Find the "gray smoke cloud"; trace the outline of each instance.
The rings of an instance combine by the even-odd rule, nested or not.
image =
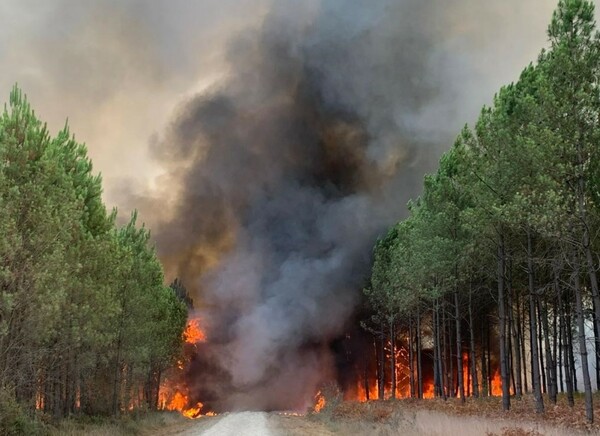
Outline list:
[[[203,348],[198,371],[191,380],[199,400],[207,396],[220,409],[301,408],[311,401],[318,384],[335,376],[327,343],[341,333],[358,300],[376,235],[405,214],[406,200],[419,194],[423,173],[434,169],[440,153],[449,147],[463,123],[472,120],[501,84],[512,81],[545,43],[545,31],[555,0],[506,1],[338,0],[223,0],[217,1],[93,0],[8,0],[0,4],[0,86],[6,94],[15,81],[21,85],[40,114],[56,131],[68,116],[74,132],[87,143],[97,168],[105,174],[106,200],[126,211],[136,207],[151,227],[169,277],[180,276],[193,293],[209,331],[209,343]]]
[[[431,169],[441,149],[449,146],[464,120],[461,105],[468,101],[448,77],[472,74],[467,51],[452,51],[456,32],[450,29],[458,11],[445,9],[446,2],[386,1],[369,2],[333,0],[325,2],[273,2],[260,27],[237,35],[227,46],[225,60],[230,74],[214,88],[184,102],[163,138],[153,143],[153,154],[169,171],[167,186],[180,188],[169,218],[158,227],[157,240],[162,255],[188,286],[198,289],[200,305],[209,304],[203,316],[209,325],[209,344],[203,356],[228,376],[197,385],[200,401],[204,390],[215,393],[219,407],[229,409],[277,409],[302,408],[310,402],[319,384],[330,378],[333,370],[326,344],[340,334],[356,306],[367,272],[374,238],[405,213],[406,200],[418,193],[424,171]]]

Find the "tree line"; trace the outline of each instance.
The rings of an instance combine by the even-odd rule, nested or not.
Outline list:
[[[162,268],[149,241],[150,231],[137,223],[137,214],[133,213],[127,225],[117,226],[116,211],[108,212],[102,200],[101,177],[93,174],[85,146],[75,141],[66,126],[53,138],[44,124],[38,120],[22,91],[15,86],[0,118],[0,415],[15,403],[31,416],[36,409],[57,418],[77,413],[97,415],[115,415],[137,409],[156,408],[161,371],[172,365],[180,353],[187,312],[184,295],[165,285]]]
[[[451,149],[441,159],[436,173],[425,176],[422,196],[409,203],[409,217],[395,225],[376,243],[371,277],[364,293],[371,315],[363,324],[380,339],[379,351],[392,337],[390,359],[395,359],[394,349],[400,340],[410,351],[410,395],[422,398],[424,374],[420,357],[426,348],[433,361],[434,394],[442,398],[490,395],[490,371],[498,367],[502,383],[502,406],[508,411],[512,399],[531,391],[537,412],[545,411],[543,392],[550,403],[556,403],[558,391],[565,392],[572,406],[580,375],[583,382],[587,419],[593,421],[592,366],[588,365],[588,354],[594,354],[597,389],[600,385],[600,296],[598,287],[600,214],[600,38],[595,26],[593,2],[581,0],[560,0],[548,28],[549,46],[522,72],[518,81],[500,89],[490,106],[483,108],[473,128],[465,126]],[[384,359],[379,358],[379,395],[383,398]],[[392,395],[397,381],[391,371]]]

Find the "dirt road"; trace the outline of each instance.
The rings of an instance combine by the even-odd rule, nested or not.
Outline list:
[[[238,412],[207,418],[202,418],[195,421],[193,425],[181,428],[171,433],[162,434],[174,434],[182,436],[287,436],[313,435],[318,436],[329,436],[334,434],[321,423],[310,420],[300,416],[289,416],[285,414],[258,412]]]
[[[267,414],[262,412],[244,412],[240,413],[233,413],[212,421],[216,422],[207,428],[205,424],[200,428],[193,428],[185,435],[222,436],[246,435],[249,436],[271,436],[272,434],[269,428]]]

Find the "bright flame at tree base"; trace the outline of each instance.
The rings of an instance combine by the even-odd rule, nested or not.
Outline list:
[[[163,410],[178,411],[187,418],[191,419],[217,415],[212,411],[203,412],[204,405],[201,401],[194,402],[185,383],[185,375],[192,356],[198,352],[198,346],[207,340],[200,318],[190,318],[187,323],[183,336],[186,351],[184,359],[178,362],[176,367],[170,370],[161,384],[159,394],[159,408]],[[344,395],[344,400],[363,402],[380,399],[376,372],[372,367],[368,377],[364,372],[358,377],[355,385],[347,386]],[[397,383],[395,398],[402,399],[411,397],[410,380],[410,361],[406,349],[400,347],[395,350],[396,363],[395,374]],[[389,342],[384,354],[386,363],[385,378],[386,382],[383,389],[384,399],[392,398],[390,366],[386,364],[390,359]],[[497,368],[493,376],[488,381],[488,393],[492,396],[502,396],[502,384],[499,372]],[[470,395],[471,378],[468,353],[464,353],[463,358],[463,377],[466,396]],[[314,397],[313,409],[314,413],[320,413],[327,403],[327,399],[320,389]],[[432,378],[423,380],[423,399],[435,398],[435,388]],[[456,373],[454,371],[454,392],[449,392],[446,386],[446,396],[451,397],[458,396],[457,390]],[[413,396],[417,397],[417,376],[415,366],[413,361],[413,380],[414,384]],[[479,386],[481,390],[483,384],[481,378],[482,372],[478,367]]]
[[[326,401],[325,396],[319,391],[315,396],[316,403],[315,404],[314,408],[314,412],[318,413],[325,407]]]
[[[189,361],[189,356],[186,352],[187,361],[179,361],[176,368],[172,370],[173,374],[168,374],[167,378],[161,383],[159,395],[159,408],[163,410],[178,411],[184,416],[191,419],[195,419],[205,416],[212,416],[217,415],[211,411],[203,413],[204,404],[200,401],[195,404],[190,404],[189,392],[186,386],[176,380],[183,380],[182,376],[185,372],[186,365]],[[193,318],[188,320],[185,331],[183,333],[183,339],[187,347],[191,348],[195,351],[197,345],[206,341],[206,335],[201,326],[201,320],[197,318]]]
[[[379,394],[377,370],[373,364],[368,371],[362,370],[356,372],[355,384],[345,387],[344,399],[348,401],[366,402],[373,400],[379,400]],[[396,387],[394,398],[403,399],[411,398],[411,372],[410,361],[407,351],[400,346],[396,351],[395,367]],[[484,385],[486,395],[497,397],[502,395],[502,383],[498,367],[493,373],[492,377],[487,377],[483,381],[481,368],[477,364],[477,373],[480,395],[484,395]],[[433,378],[433,367],[429,366],[424,372],[422,391],[422,398],[427,399],[435,398],[436,394]],[[390,355],[389,342],[384,354],[385,368],[383,394],[383,399],[392,399],[391,375],[389,367]],[[463,355],[463,383],[466,397],[472,396],[472,377],[469,356],[465,351]],[[450,398],[459,396],[458,389],[457,370],[455,365],[452,377],[448,373],[444,378],[446,396]],[[412,397],[418,398],[418,380],[416,366],[416,362],[413,362],[413,382]],[[314,408],[317,413],[318,401]],[[319,399],[320,392],[314,399]],[[511,386],[510,393],[514,393]],[[453,385],[451,389],[447,384]]]

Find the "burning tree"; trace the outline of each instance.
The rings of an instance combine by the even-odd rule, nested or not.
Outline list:
[[[185,417],[194,419],[203,416],[211,416],[215,414],[212,410],[206,410],[204,403],[195,398],[199,395],[196,392],[192,393],[189,384],[191,381],[188,375],[192,361],[199,351],[198,346],[207,340],[206,333],[203,327],[201,318],[193,315],[188,318],[182,337],[185,343],[184,353],[177,362],[176,366],[167,371],[160,385],[158,404],[159,409],[164,410],[173,410],[181,412]]]

